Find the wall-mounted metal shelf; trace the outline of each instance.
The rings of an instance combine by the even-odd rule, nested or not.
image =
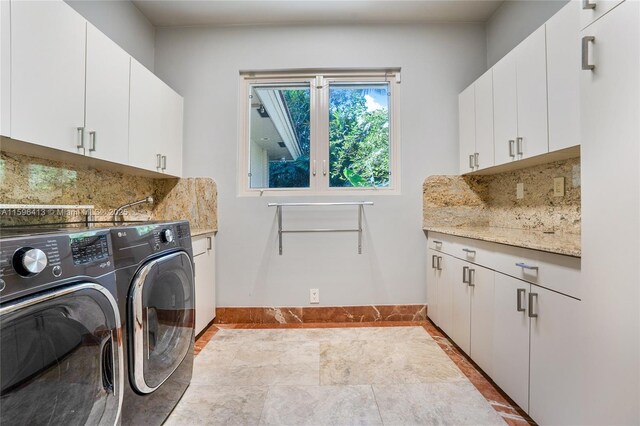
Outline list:
[[[284,233],[304,233],[339,232],[358,232],[358,254],[362,254],[362,219],[364,206],[372,206],[374,202],[364,201],[358,202],[334,202],[306,203],[268,203],[268,207],[277,207],[276,213],[278,222],[279,255],[283,254],[283,239],[282,237]],[[282,210],[286,207],[317,207],[320,206],[357,206],[358,222],[357,228],[353,229],[349,228],[345,229],[337,228],[288,229],[283,229]]]

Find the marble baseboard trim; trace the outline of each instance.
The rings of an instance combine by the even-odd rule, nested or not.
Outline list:
[[[366,306],[317,307],[220,307],[216,309],[215,324],[269,324],[338,323],[384,322],[389,321],[422,321],[426,319],[427,305],[368,305]]]

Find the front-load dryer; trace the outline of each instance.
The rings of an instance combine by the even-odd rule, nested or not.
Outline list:
[[[111,232],[114,248],[114,259],[121,317],[125,319],[123,324],[127,382],[123,404],[122,425],[161,425],[176,405],[189,385],[192,376],[194,343],[195,294],[192,249],[188,222],[165,222],[130,225],[112,228]]]

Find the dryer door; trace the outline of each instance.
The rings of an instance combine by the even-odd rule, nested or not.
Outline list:
[[[91,283],[83,283],[25,298],[0,307],[0,400],[3,422],[16,425],[113,425],[119,421],[123,390],[123,353],[119,314],[115,299],[104,287]]]
[[[194,278],[191,258],[184,252],[177,252],[149,262],[140,268],[133,280],[130,296],[131,338],[130,347],[132,348],[130,378],[136,390],[142,393],[151,393],[163,383],[178,367],[189,351],[194,338]]]

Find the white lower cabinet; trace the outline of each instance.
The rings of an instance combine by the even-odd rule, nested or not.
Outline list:
[[[551,281],[557,279],[563,279],[563,275],[541,274],[539,283],[534,284],[509,275],[513,272],[504,266],[514,262],[513,256],[535,257],[536,253],[530,250],[518,249],[502,245],[435,234],[440,247],[451,249],[428,250],[428,313],[431,320],[438,326],[494,380],[509,396],[539,424],[575,424],[579,418],[582,386],[580,344],[584,336],[582,321],[582,304],[578,299],[546,288],[566,288]],[[564,266],[577,274],[580,272],[579,258],[577,261]],[[463,246],[465,253],[481,254],[471,259],[463,258],[458,246]],[[566,256],[557,255],[557,264],[567,263]],[[487,260],[487,268],[477,264],[479,258]],[[491,255],[485,255],[492,248]],[[553,263],[551,258],[544,261]]]
[[[529,414],[538,424],[576,424],[581,408],[581,392],[583,388],[580,371],[580,353],[578,349],[582,341],[580,312],[581,301],[532,285],[532,306],[528,306],[529,312],[533,312],[530,329],[530,343]]]
[[[529,331],[530,323],[526,308],[527,298],[531,288],[530,284],[496,272],[495,277],[494,300],[493,359],[493,372],[492,379],[524,410],[528,412],[529,384]]]
[[[470,355],[479,366],[490,376],[493,374],[493,363],[494,303],[494,271],[476,265],[472,265],[471,290],[470,338]]]
[[[427,254],[427,269],[426,273],[427,279],[427,302],[428,306],[427,313],[428,316],[434,324],[439,325],[438,312],[438,281],[441,271],[437,268],[438,257],[440,253],[432,249],[428,249]]]
[[[456,258],[451,258],[451,269],[453,273],[449,275],[452,295],[452,326],[449,335],[452,339],[466,354],[470,354],[470,339],[471,289],[470,285],[472,272],[469,263]]]
[[[215,317],[216,300],[215,295],[215,241],[213,233],[193,238],[193,250],[195,269],[195,304],[196,308],[195,317],[195,332],[197,336]]]

